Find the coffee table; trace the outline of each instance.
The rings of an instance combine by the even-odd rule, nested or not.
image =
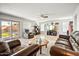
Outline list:
[[[40,45],[40,54],[42,54],[42,47],[45,46],[47,48],[48,41],[45,37],[41,36],[35,36],[34,38],[30,39],[28,43],[29,45],[36,44]]]
[[[42,48],[44,45],[47,49],[48,40],[44,40],[40,45],[40,54],[42,54]]]

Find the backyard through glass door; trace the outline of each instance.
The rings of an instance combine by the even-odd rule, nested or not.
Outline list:
[[[19,37],[19,28],[20,30],[19,22],[15,21],[10,21],[0,20],[0,38],[3,39],[9,39]]]

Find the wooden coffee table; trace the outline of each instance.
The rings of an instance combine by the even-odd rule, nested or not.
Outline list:
[[[47,48],[48,41],[46,40],[44,40],[40,45],[40,54],[42,54],[42,47],[45,46]]]
[[[42,47],[45,46],[47,48],[48,43],[50,43],[49,40],[52,40],[50,41],[54,40],[54,42],[57,40],[58,36],[46,36],[46,38],[42,41],[41,42],[39,45],[40,45],[40,54],[42,54]],[[34,44],[38,44],[36,42],[37,39],[36,38],[36,35],[34,38],[30,39],[29,40],[28,44],[30,45]]]
[[[40,46],[40,54],[42,54],[42,48],[44,45],[47,49],[48,40],[44,39],[46,40],[41,41],[41,43],[37,44],[39,43],[36,43],[36,37],[35,37],[31,39],[29,39],[28,43],[29,45],[36,44],[41,45]]]

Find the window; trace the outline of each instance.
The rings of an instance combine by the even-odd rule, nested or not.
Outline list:
[[[66,33],[68,29],[68,22],[64,22],[62,23],[63,27],[63,32]]]

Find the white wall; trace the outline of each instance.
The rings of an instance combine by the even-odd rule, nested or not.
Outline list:
[[[73,15],[74,23],[74,30],[78,30],[79,32],[79,6],[78,6],[75,11]],[[75,18],[76,15],[77,18]]]
[[[30,31],[34,28],[33,27],[36,23],[36,22],[24,20],[23,23],[23,32],[25,28],[26,29],[29,29]]]

